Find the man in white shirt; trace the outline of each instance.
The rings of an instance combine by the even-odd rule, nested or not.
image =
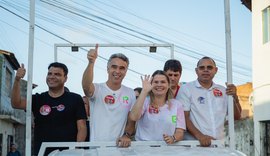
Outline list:
[[[200,142],[201,146],[207,146],[211,145],[211,140],[220,139],[224,139],[224,134],[223,136],[225,118],[227,114],[227,96],[232,94],[234,101],[234,119],[240,119],[241,115],[241,107],[238,98],[236,94],[236,87],[232,84],[228,84],[226,88],[213,82],[213,79],[218,70],[216,66],[215,62],[212,58],[208,57],[204,57],[199,60],[195,69],[197,76],[197,80],[186,84],[182,86],[180,91],[176,98],[183,104],[185,113],[186,124],[188,132],[196,139]]]
[[[109,58],[107,65],[108,80],[103,83],[93,83],[93,72],[94,64],[98,55],[98,44],[95,49],[90,49],[87,55],[88,60],[88,64],[83,75],[82,85],[85,95],[89,97],[91,106],[90,113],[90,141],[117,141],[117,145],[126,147],[130,145],[130,136],[131,134],[125,131],[125,127],[127,123],[127,118],[131,107],[135,102],[136,98],[133,89],[132,89],[121,84],[126,74],[128,68],[129,62],[128,58],[124,55],[120,53],[114,54]],[[121,137],[126,136],[128,137]]]

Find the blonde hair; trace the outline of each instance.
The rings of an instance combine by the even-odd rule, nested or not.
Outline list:
[[[174,97],[173,91],[171,89],[169,86],[168,92],[167,90],[165,102],[168,103],[168,107],[170,110],[171,106],[171,99],[175,98]],[[170,87],[170,78],[169,80],[169,78],[163,70],[157,70],[152,74],[152,78],[157,75],[161,75],[165,76],[167,81]],[[152,91],[149,92],[150,101],[150,105],[155,106],[153,103],[155,99],[154,95]],[[153,79],[152,80],[153,82]]]

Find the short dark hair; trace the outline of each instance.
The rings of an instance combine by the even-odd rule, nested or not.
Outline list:
[[[134,88],[134,91],[138,91],[139,95],[141,93],[142,89],[141,87],[138,87]]]
[[[111,59],[118,58],[126,62],[127,64],[127,68],[129,65],[129,61],[128,56],[127,58],[124,54],[120,53],[114,53],[116,54],[112,54],[109,59],[107,63],[107,66],[108,68],[111,62],[113,60]]]
[[[169,59],[171,60],[168,60],[165,62],[163,70],[166,72],[166,71],[171,70],[175,72],[178,72],[178,70],[181,75],[182,71],[182,66],[179,60],[173,59]]]
[[[214,60],[215,59],[210,58],[212,57],[205,56],[201,58],[197,63],[197,67],[198,67],[201,60],[206,59],[211,60],[214,64],[215,67],[216,65],[216,64]]]
[[[51,67],[61,68],[62,70],[63,68],[64,74],[66,77],[68,73],[68,69],[66,65],[62,63],[56,62],[51,63],[48,67],[48,71]]]

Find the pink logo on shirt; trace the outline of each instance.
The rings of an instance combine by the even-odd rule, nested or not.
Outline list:
[[[43,105],[40,109],[40,114],[44,116],[48,115],[51,111],[51,107],[48,105]]]

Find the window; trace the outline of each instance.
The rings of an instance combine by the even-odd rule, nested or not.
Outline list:
[[[7,96],[10,97],[11,97],[11,93],[12,81],[12,72],[7,68],[6,67],[6,72],[5,85],[6,83],[5,87],[5,91]]]
[[[267,7],[267,8],[262,11],[262,16],[263,24],[262,22],[263,26],[263,43],[266,43],[270,41],[270,6]]]

